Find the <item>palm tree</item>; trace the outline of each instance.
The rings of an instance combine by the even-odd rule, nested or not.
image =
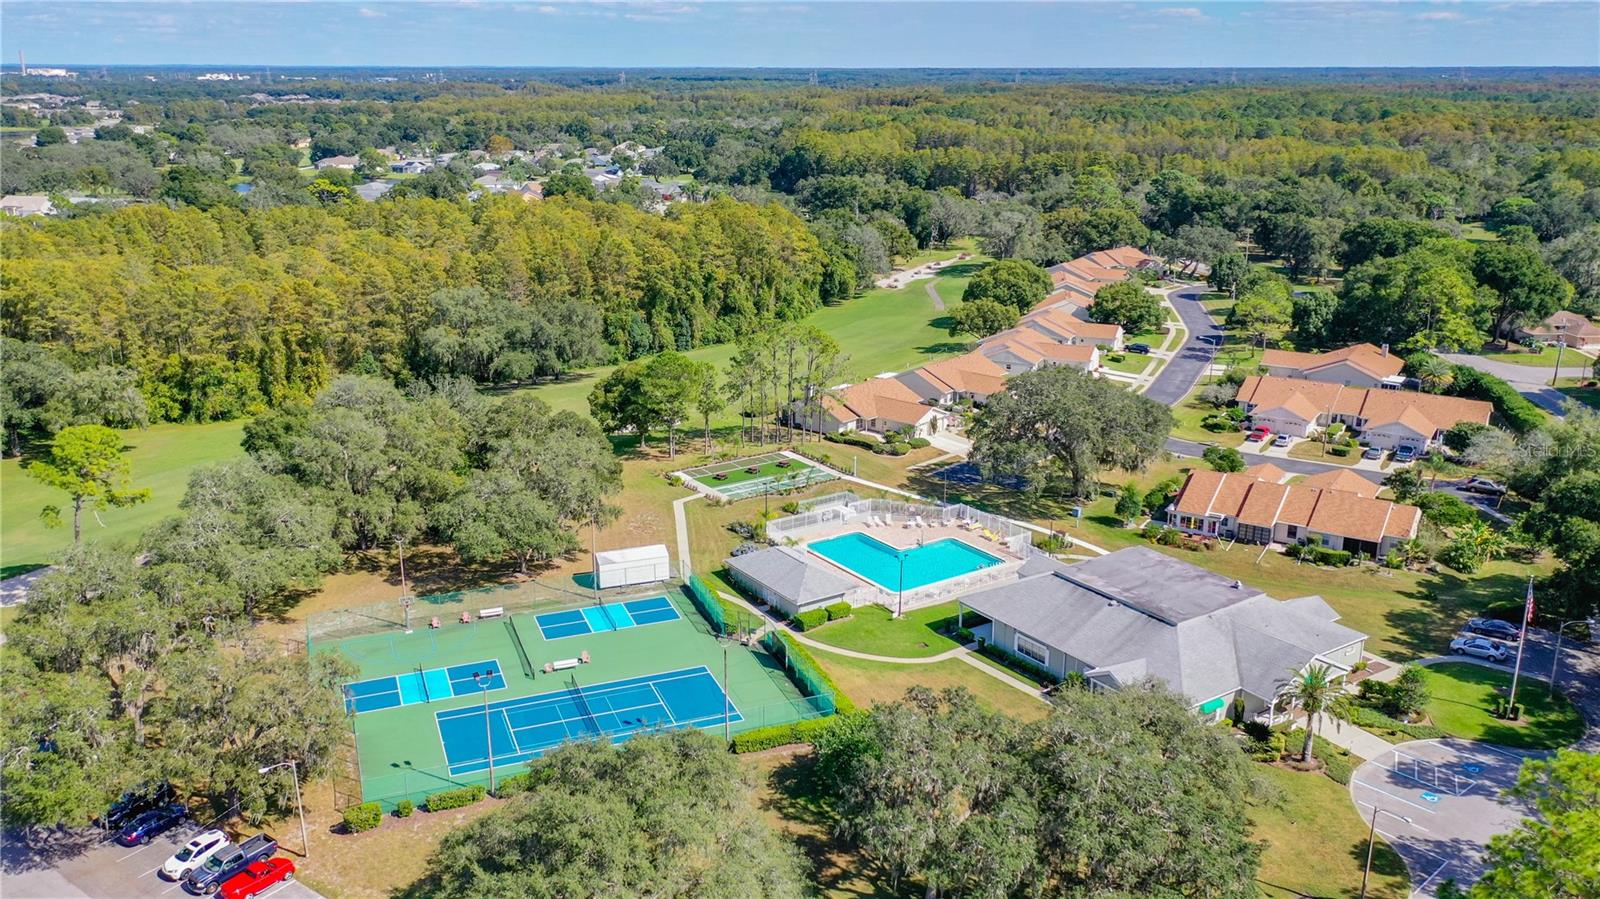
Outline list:
[[[1301,763],[1308,765],[1313,761],[1313,746],[1319,714],[1326,714],[1337,723],[1351,721],[1352,708],[1348,694],[1343,691],[1342,686],[1334,682],[1329,666],[1325,664],[1313,664],[1300,671],[1294,672],[1295,676],[1284,693],[1305,711],[1307,732],[1300,756]]]
[[[1451,468],[1450,463],[1440,453],[1436,452],[1422,457],[1419,464],[1430,474],[1429,487],[1430,493],[1436,489],[1436,483],[1441,473]]]
[[[1431,393],[1437,393],[1452,385],[1454,378],[1454,369],[1452,364],[1444,358],[1430,354],[1417,368],[1417,375],[1424,389]]]

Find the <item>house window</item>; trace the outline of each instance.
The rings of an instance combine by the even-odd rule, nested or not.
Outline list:
[[[1297,539],[1298,535],[1298,526],[1294,525],[1286,525],[1286,532],[1289,539]]]
[[[1048,666],[1049,654],[1048,647],[1041,643],[1018,632],[1015,636],[1015,650],[1017,654],[1033,661],[1043,666]]]

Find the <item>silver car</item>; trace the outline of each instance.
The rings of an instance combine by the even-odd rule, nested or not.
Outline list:
[[[1453,654],[1473,656],[1497,663],[1505,661],[1509,655],[1509,650],[1502,644],[1481,636],[1457,638],[1450,643],[1450,648]]]

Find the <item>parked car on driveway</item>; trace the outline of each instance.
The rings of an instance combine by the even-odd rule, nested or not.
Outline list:
[[[171,803],[141,813],[126,823],[118,834],[116,841],[125,846],[146,845],[156,836],[166,831],[187,817],[187,807],[177,803]]]
[[[1152,349],[1148,344],[1140,342],[1126,344],[1125,349],[1128,353],[1149,355]]]
[[[1292,441],[1291,436],[1285,433],[1279,433],[1273,440],[1273,445],[1277,447],[1286,447],[1290,445]]]
[[[1416,460],[1417,454],[1414,448],[1408,445],[1402,444],[1394,448],[1394,460],[1396,463],[1407,462],[1412,462]]]
[[[263,833],[249,838],[239,845],[226,848],[215,853],[204,865],[190,873],[184,882],[184,887],[188,892],[198,895],[216,893],[226,881],[241,872],[252,863],[269,858],[276,853],[278,846],[277,842]]]
[[[1509,654],[1508,649],[1502,644],[1481,636],[1457,638],[1450,643],[1450,648],[1453,653],[1461,655],[1469,655],[1498,663],[1505,661]]]
[[[1504,496],[1507,492],[1507,487],[1490,479],[1481,477],[1469,477],[1458,485],[1458,489],[1468,492],[1494,496]]]
[[[1382,459],[1383,451],[1376,447],[1369,446],[1362,452],[1362,459],[1373,460]]]
[[[1518,642],[1520,637],[1520,630],[1516,625],[1502,620],[1485,618],[1474,618],[1469,620],[1463,630],[1471,634],[1484,636],[1505,642],[1514,643]]]
[[[286,858],[273,858],[251,863],[242,871],[225,881],[220,889],[220,899],[250,899],[261,894],[266,889],[280,882],[293,879],[295,868],[292,862]]]
[[[192,871],[200,867],[214,855],[225,848],[232,845],[222,830],[208,830],[197,835],[162,865],[161,873],[166,877],[175,881],[184,879]]]
[[[1270,429],[1263,427],[1256,427],[1249,432],[1245,438],[1247,442],[1257,442],[1264,441],[1271,434]]]

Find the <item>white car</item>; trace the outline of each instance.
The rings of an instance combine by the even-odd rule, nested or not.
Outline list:
[[[162,874],[172,880],[181,880],[194,870],[200,867],[215,854],[231,844],[224,832],[220,830],[210,830],[197,835],[176,853],[166,860],[161,869]]]
[[[1450,650],[1456,654],[1469,655],[1485,659],[1494,662],[1504,662],[1509,655],[1508,649],[1502,644],[1480,636],[1457,638],[1450,643]]]

